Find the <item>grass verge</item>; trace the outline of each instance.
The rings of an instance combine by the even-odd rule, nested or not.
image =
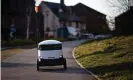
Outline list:
[[[16,54],[23,52],[24,50],[33,49],[31,48],[36,48],[36,47],[35,43],[34,45],[28,45],[17,47],[11,48],[13,49],[2,50],[1,53],[1,59],[3,62],[3,60],[8,58]]]
[[[75,53],[76,58],[84,67],[90,71],[91,71],[97,75],[103,80],[133,80],[133,36],[123,36],[119,37],[114,37],[109,39],[99,40],[94,40],[88,41],[83,44],[80,46],[76,48]]]

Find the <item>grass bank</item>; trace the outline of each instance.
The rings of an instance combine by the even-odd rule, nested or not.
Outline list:
[[[99,40],[94,40],[88,41],[83,44],[80,46],[76,48],[75,53],[76,58],[84,67],[90,71],[91,71],[97,75],[103,80],[133,80],[133,36],[123,36],[119,37],[114,37],[109,39]]]

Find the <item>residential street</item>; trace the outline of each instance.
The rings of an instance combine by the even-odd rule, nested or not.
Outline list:
[[[44,67],[42,68],[41,66],[41,70],[38,72],[36,69],[37,50],[38,49],[32,49],[19,54],[14,56],[11,58],[7,60],[5,60],[0,64],[2,65],[1,68],[1,74],[2,72],[1,76],[2,80],[95,80],[94,77],[93,77],[83,69],[81,68],[80,67],[74,60],[72,56],[72,52],[73,48],[77,46],[82,42],[85,40],[81,40],[83,41],[74,41],[64,42],[63,45],[63,50],[64,56],[67,60],[67,64],[68,68],[66,71],[63,69],[63,66],[56,66],[48,67]]]

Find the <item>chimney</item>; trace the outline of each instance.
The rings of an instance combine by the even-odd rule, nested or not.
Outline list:
[[[60,4],[63,5],[64,5],[64,0],[60,0]]]

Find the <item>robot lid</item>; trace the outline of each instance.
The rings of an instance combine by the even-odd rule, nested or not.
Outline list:
[[[41,42],[37,45],[44,45],[57,44],[62,44],[62,42],[55,40],[45,40]]]

